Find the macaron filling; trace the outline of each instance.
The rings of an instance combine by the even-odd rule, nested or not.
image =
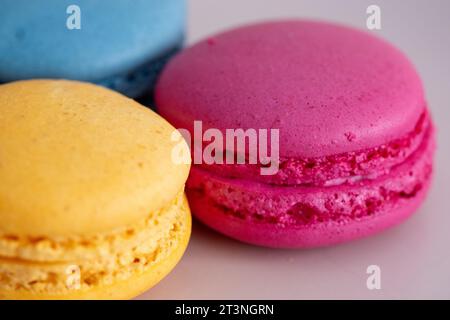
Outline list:
[[[327,186],[343,184],[348,180],[359,180],[367,178],[375,178],[388,172],[390,168],[403,162],[418,149],[428,131],[430,124],[429,113],[425,110],[419,118],[411,131],[399,138],[374,148],[314,158],[280,158],[278,172],[273,175],[260,175],[261,164],[253,165],[247,164],[215,164],[211,165],[201,164],[202,169],[208,170],[224,177],[235,178],[242,178],[267,184],[289,186],[301,185],[308,186]],[[280,141],[283,142],[283,130],[280,130]],[[356,139],[358,138],[347,133],[348,139]]]
[[[87,290],[93,286],[111,284],[119,280],[123,280],[150,269],[154,264],[168,256],[179,244],[180,237],[188,232],[186,222],[187,204],[181,191],[174,201],[159,211],[151,214],[146,219],[135,224],[110,233],[86,237],[53,239],[39,238],[24,238],[7,235],[0,236],[0,290],[24,290],[37,293],[42,292],[57,294],[75,290]],[[79,269],[79,286],[73,286],[73,282],[68,282],[69,276],[74,276]]]
[[[432,170],[432,157],[434,146],[432,122],[427,118],[426,123],[420,126],[423,133],[419,135],[421,139],[417,148],[402,162],[386,168],[381,176],[355,176],[347,177],[338,183],[334,181],[324,181],[324,186],[316,186],[304,185],[288,186],[272,185],[247,179],[221,176],[199,167],[193,167],[188,184],[188,195],[191,200],[192,210],[201,218],[207,214],[206,206],[196,206],[197,199],[206,199],[207,204],[216,208],[218,212],[245,221],[269,224],[281,226],[302,227],[319,222],[323,222],[353,220],[375,215],[379,212],[384,212],[391,207],[398,205],[399,201],[407,201],[417,195],[426,185],[429,180]],[[404,151],[397,154],[404,155]]]

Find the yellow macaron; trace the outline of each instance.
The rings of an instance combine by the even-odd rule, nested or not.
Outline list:
[[[107,89],[86,83],[61,80],[29,80],[0,85],[0,299],[118,299],[134,297],[154,285],[172,269],[181,257],[187,245],[191,228],[190,211],[184,195],[184,185],[188,175],[190,164],[173,160],[173,150],[180,147],[180,142],[173,139],[174,128],[158,115],[134,101]]]

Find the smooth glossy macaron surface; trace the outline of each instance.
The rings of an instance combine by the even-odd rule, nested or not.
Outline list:
[[[2,181],[0,188],[0,218],[2,222],[0,229],[3,233],[33,236],[51,236],[92,234],[129,224],[144,217],[168,203],[180,192],[188,175],[189,165],[178,165],[171,161],[171,153],[175,143],[170,140],[174,128],[158,115],[132,100],[110,90],[84,83],[65,81],[32,80],[16,82],[0,86],[0,151],[1,157],[0,174]]]
[[[413,130],[425,106],[421,82],[414,68],[404,54],[385,41],[364,32],[338,25],[308,21],[279,21],[246,26],[213,36],[182,52],[167,66],[158,83],[156,97],[158,110],[177,126],[191,128],[193,120],[202,120],[204,129],[210,128],[280,128],[280,157],[315,157],[377,147],[402,136]]]

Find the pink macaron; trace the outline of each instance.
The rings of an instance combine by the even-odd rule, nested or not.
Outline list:
[[[205,162],[194,165],[188,181],[187,192],[193,214],[202,222],[221,233],[244,242],[271,247],[310,247],[334,244],[373,234],[403,221],[415,211],[424,199],[430,183],[435,145],[433,125],[426,105],[422,83],[413,66],[403,53],[388,43],[368,33],[338,25],[320,22],[292,20],[254,24],[222,33],[198,43],[179,54],[166,67],[157,84],[156,103],[159,112],[178,128],[186,128],[196,140],[194,121],[202,121],[202,130],[215,129],[226,135],[228,129],[279,129],[279,140],[276,173],[260,174],[267,163],[239,163]],[[224,144],[223,153],[230,152]]]

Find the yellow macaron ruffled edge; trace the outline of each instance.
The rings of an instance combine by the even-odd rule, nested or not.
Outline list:
[[[176,218],[172,223],[172,227],[168,228],[169,232],[165,237],[159,240],[157,245],[144,255],[133,257],[127,267],[122,265],[112,274],[106,275],[101,272],[102,264],[95,260],[73,262],[40,262],[23,260],[12,258],[0,258],[0,265],[4,272],[0,268],[0,299],[128,299],[136,296],[153,286],[171,271],[183,255],[189,241],[191,230],[191,218],[188,204],[185,195],[181,194],[168,208],[164,209],[164,215],[169,211],[176,211]],[[24,275],[27,282],[20,283],[20,278],[16,278],[14,284],[7,285],[6,277],[15,271],[17,275]],[[89,275],[89,266],[96,266],[101,268],[96,270],[98,278],[94,280],[84,276],[85,271]],[[80,276],[77,281],[77,274],[73,272],[72,266],[80,266]],[[34,273],[38,277],[45,276],[39,280],[29,280]],[[53,270],[45,275],[46,270]],[[155,239],[148,239],[150,243]]]

